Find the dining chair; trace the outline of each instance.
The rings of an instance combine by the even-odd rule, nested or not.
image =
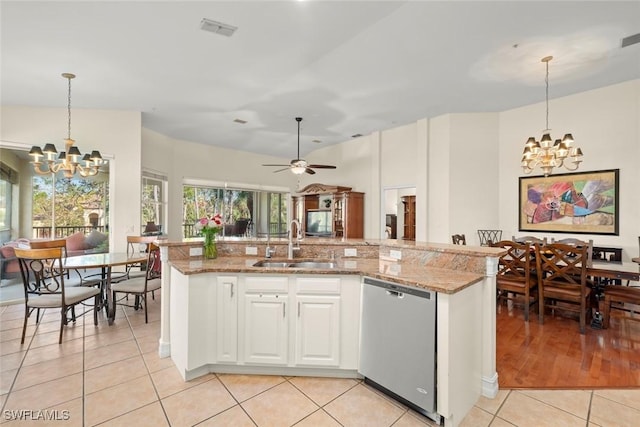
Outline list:
[[[144,253],[148,251],[148,245],[158,240],[158,236],[141,236],[131,235],[126,237],[127,241],[127,253],[129,256],[140,253]],[[145,277],[146,267],[144,263],[132,264],[127,265],[127,279],[138,277]]]
[[[99,307],[100,290],[93,287],[66,287],[64,271],[62,267],[63,251],[60,247],[41,249],[23,249],[15,248],[16,256],[19,262],[25,295],[25,314],[21,341],[23,345],[25,337],[27,321],[32,312],[36,309],[36,323],[39,323],[39,317],[40,309],[57,308],[61,310],[61,319],[59,337],[59,344],[61,344],[64,326],[68,323],[68,312],[77,305],[92,298],[94,302],[92,310],[94,315],[94,325],[97,325],[97,307]],[[76,318],[74,312],[72,319],[74,322]],[[86,314],[89,310],[85,310],[82,315]]]
[[[545,307],[554,310],[564,310],[579,313],[580,331],[581,335],[585,333],[587,313],[591,314],[591,307],[590,303],[591,289],[587,285],[587,267],[588,249],[586,245],[571,245],[563,243],[552,243],[544,245],[536,243],[535,247],[536,259],[536,272],[538,280],[539,306],[539,322],[544,324],[544,317]],[[559,306],[559,302],[565,303]]]
[[[507,252],[500,256],[498,262],[498,270],[496,278],[496,285],[498,292],[498,300],[511,301],[515,303],[522,303],[524,306],[524,318],[525,322],[529,322],[529,314],[531,307],[538,302],[538,283],[534,268],[535,268],[535,254],[530,243],[526,242],[521,243],[507,240],[504,240],[493,244],[490,246],[505,249]]]
[[[136,310],[140,309],[144,304],[145,316],[145,323],[148,323],[147,297],[147,293],[155,291],[161,287],[161,270],[160,251],[158,246],[153,243],[149,243],[147,249],[148,254],[145,275],[142,277],[134,277],[111,285],[111,289],[113,294],[113,301],[119,305],[132,307]],[[136,296],[133,305],[128,304],[124,302],[129,294]],[[125,294],[118,301],[117,293]]]
[[[466,245],[466,238],[464,234],[456,234],[452,235],[452,240],[453,244],[460,245]]]
[[[478,234],[481,246],[490,246],[494,242],[498,242],[502,240],[502,230],[484,230],[478,229]]]
[[[625,303],[635,305],[640,305],[640,288],[628,286],[616,285],[611,285],[604,288],[603,326],[605,328],[609,328],[611,309]],[[632,313],[631,311],[625,309],[623,310]]]
[[[587,241],[575,238],[566,238],[558,240],[554,240],[552,237],[551,243],[558,243],[576,246],[587,246],[587,267],[591,267],[593,263],[593,240],[591,239]]]
[[[547,238],[545,237],[541,239],[534,236],[522,236],[518,237],[512,236],[512,241],[520,243],[525,243],[536,244],[534,243],[546,244],[547,242]]]
[[[65,286],[95,286],[100,284],[100,280],[89,279],[92,275],[88,275],[86,279],[77,269],[65,269]],[[64,261],[67,257],[67,252],[66,239],[41,240],[37,240],[31,241],[29,245],[31,249],[39,249],[62,248],[62,258]]]

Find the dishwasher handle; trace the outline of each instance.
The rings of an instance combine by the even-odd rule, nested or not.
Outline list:
[[[386,290],[386,294],[389,296],[399,298],[404,298],[404,294],[405,293],[392,290]]]

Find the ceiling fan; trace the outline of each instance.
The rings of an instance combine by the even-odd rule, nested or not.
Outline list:
[[[261,166],[279,166],[285,168],[274,171],[274,172],[280,172],[286,170],[291,170],[293,174],[300,175],[304,173],[315,174],[314,168],[319,169],[336,169],[336,166],[330,165],[312,164],[308,164],[304,159],[300,159],[300,123],[302,120],[301,116],[295,118],[298,124],[298,145],[297,158],[292,160],[289,165],[275,164],[264,164]]]

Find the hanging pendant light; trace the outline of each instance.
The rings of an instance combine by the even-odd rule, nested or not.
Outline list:
[[[35,172],[40,175],[55,174],[62,171],[65,178],[72,178],[77,173],[83,177],[93,176],[97,174],[103,162],[100,152],[95,150],[88,154],[82,155],[78,148],[74,145],[75,141],[71,137],[71,79],[77,77],[73,74],[69,73],[63,73],[62,77],[68,80],[68,134],[65,140],[65,151],[60,152],[57,159],[55,158],[58,153],[54,145],[49,143],[45,145],[43,149],[37,146],[33,146],[29,153],[33,158],[32,162]]]
[[[539,142],[533,137],[529,137],[525,145],[521,161],[521,165],[525,174],[530,174],[536,167],[540,167],[545,177],[552,173],[553,168],[563,167],[570,171],[574,171],[578,169],[582,159],[583,154],[581,148],[572,146],[574,140],[570,132],[565,134],[561,141],[560,139],[553,140],[550,134],[549,123],[549,63],[553,58],[553,56],[548,56],[541,59],[546,65],[546,76],[545,80],[546,88],[546,128]]]

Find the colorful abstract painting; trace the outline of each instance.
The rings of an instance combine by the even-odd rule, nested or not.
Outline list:
[[[601,171],[573,173],[548,176],[526,177],[521,177],[519,192],[520,197],[519,226],[520,231],[536,231],[597,234],[609,234],[618,235],[619,228],[618,219],[618,201],[619,169]]]

